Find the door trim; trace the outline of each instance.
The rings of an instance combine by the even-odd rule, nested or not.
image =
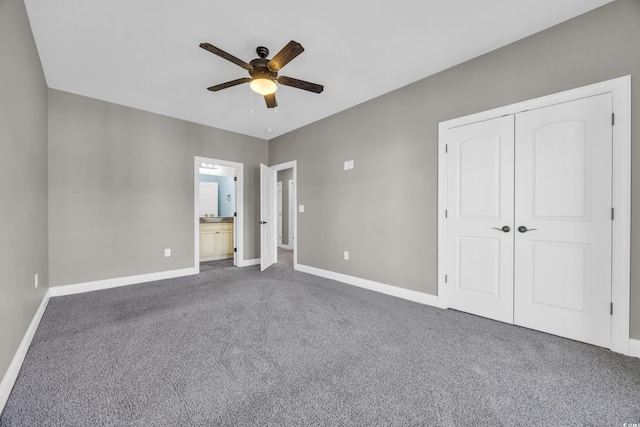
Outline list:
[[[277,230],[278,234],[277,245],[278,247],[282,247],[282,234],[283,220],[282,216],[283,208],[283,199],[282,197],[283,185],[282,181],[277,181],[277,214],[278,218],[277,219],[278,223]]]
[[[293,225],[295,220],[294,218],[296,214],[295,193],[294,184],[294,180],[290,179],[288,182],[288,189],[287,187],[288,195],[288,244],[286,245],[286,249],[293,249],[292,240],[293,240],[294,232]]]
[[[297,160],[287,162],[274,165],[269,167],[277,172],[282,170],[293,169],[292,175],[293,177],[293,194],[289,194],[290,202],[289,200],[290,205],[297,206]],[[298,264],[297,259],[298,250],[297,215],[297,209],[293,209],[293,224],[289,223],[289,230],[293,229],[293,233],[290,233],[289,238],[289,247],[293,247],[293,266],[294,270],[298,270]]]
[[[446,220],[445,216],[446,204],[447,175],[446,164],[446,131],[453,128],[512,114],[606,93],[612,93],[615,124],[612,129],[613,151],[613,206],[615,210],[615,219],[612,223],[612,300],[614,309],[611,324],[611,338],[610,349],[626,355],[630,355],[630,306],[630,302],[631,196],[631,75],[617,78],[590,85],[457,118],[439,123],[438,132],[438,303],[441,308],[450,308],[447,300],[446,269]]]
[[[234,244],[236,251],[234,254],[234,262],[236,266],[241,267],[254,264],[244,262],[243,225],[244,213],[244,183],[243,163],[229,161],[197,156],[194,156],[194,264],[195,274],[199,274],[200,270],[200,231],[199,208],[199,167],[200,163],[211,163],[236,169],[236,211],[237,215],[235,219],[234,228]]]

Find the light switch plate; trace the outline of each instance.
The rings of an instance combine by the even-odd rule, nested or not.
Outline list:
[[[164,256],[166,257],[170,257],[171,255],[171,249],[169,248],[164,250]]]
[[[349,253],[348,251],[344,251],[344,260],[349,260]]]
[[[302,213],[303,213],[305,208],[304,209],[304,205],[299,205],[299,212]]]

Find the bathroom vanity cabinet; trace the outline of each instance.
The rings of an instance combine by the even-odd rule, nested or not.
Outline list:
[[[200,261],[207,261],[231,258],[233,257],[233,223],[200,223]]]

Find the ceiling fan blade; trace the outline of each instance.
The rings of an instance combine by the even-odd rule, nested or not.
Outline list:
[[[272,71],[277,72],[296,57],[301,54],[304,50],[302,45],[292,40],[281,50],[268,62],[267,67]]]
[[[199,46],[204,49],[221,57],[247,70],[252,70],[253,67],[249,64],[234,56],[208,43],[201,43]]]
[[[220,84],[212,86],[207,88],[209,91],[218,91],[227,88],[235,86],[243,83],[247,83],[251,81],[251,78],[242,78]]]
[[[323,91],[324,87],[321,85],[289,77],[283,76],[277,77],[277,82],[283,85],[305,90],[316,93],[320,93]]]
[[[268,108],[273,108],[277,107],[276,96],[275,98],[275,93],[273,94],[265,95],[264,97]]]

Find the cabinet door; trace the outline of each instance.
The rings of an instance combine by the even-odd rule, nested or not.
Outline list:
[[[216,235],[216,255],[227,255],[233,253],[233,237],[231,231],[219,231]]]
[[[216,249],[216,236],[215,232],[202,232],[200,238],[200,257],[207,257],[215,255]]]

